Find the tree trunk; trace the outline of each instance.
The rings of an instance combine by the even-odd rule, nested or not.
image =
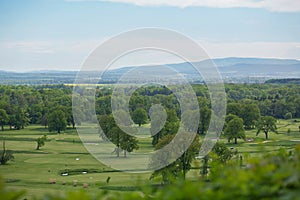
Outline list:
[[[237,143],[237,137],[233,138],[235,139],[234,142],[236,145]]]
[[[1,128],[1,130],[4,131],[4,125],[2,123]]]
[[[124,158],[126,158],[127,157],[126,152],[126,150],[124,150]]]
[[[268,132],[265,132],[266,140],[268,140]]]
[[[5,139],[3,139],[3,152],[0,159],[2,165],[3,163],[3,166],[6,162],[5,161],[5,155],[6,151],[5,146]]]
[[[202,124],[201,130],[201,134],[205,135],[203,134],[205,134],[205,129],[204,125],[203,125]],[[204,121],[203,123],[204,124]]]
[[[59,128],[58,130],[58,134],[62,133],[61,132]]]
[[[119,156],[119,148],[118,146],[116,150],[117,156],[118,158]]]
[[[184,152],[183,157],[183,178],[185,181],[186,177],[186,152]]]
[[[40,147],[38,143],[36,149],[37,150],[39,150]]]
[[[202,170],[200,173],[202,176],[202,178],[206,178],[208,173],[208,161],[209,159],[207,155],[203,157],[203,161]]]

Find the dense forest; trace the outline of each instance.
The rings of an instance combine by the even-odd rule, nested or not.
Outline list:
[[[55,118],[60,117],[62,122],[61,129],[56,131],[61,131],[68,125],[75,126],[72,114],[72,87],[61,85],[37,86],[33,87],[29,86],[6,86],[2,85],[0,88],[0,121],[2,128],[7,125],[12,129],[21,129],[30,124],[39,124],[53,128],[52,124]],[[256,121],[262,116],[271,116],[278,119],[300,118],[300,102],[299,85],[249,84],[226,84],[227,101],[227,115],[231,114],[242,118],[246,129],[250,129],[254,127]],[[175,112],[177,117],[181,118],[180,107],[175,95],[166,87],[147,86],[138,89],[133,94],[130,100],[130,111],[132,118],[140,112],[148,111],[153,103],[160,103],[170,112]],[[193,85],[193,88],[198,98],[199,105],[202,118],[200,124],[198,132],[203,134],[206,130],[205,123],[208,119],[210,115],[210,103],[208,89],[203,85]],[[97,115],[101,116],[111,114],[111,100],[112,88],[109,86],[99,86],[96,90],[96,103],[95,107]],[[146,122],[150,118],[146,115]],[[140,125],[143,121],[137,122]]]
[[[270,131],[276,132],[276,119],[291,119],[300,117],[300,102],[299,85],[249,84],[227,84],[225,88],[227,95],[227,106],[225,124],[223,131],[228,142],[233,141],[237,144],[237,139],[245,139],[244,130],[257,129],[257,134],[261,132],[265,133],[266,140]],[[75,128],[75,121],[80,124],[80,119],[74,120],[72,112],[82,113],[87,112],[90,108],[85,108],[84,104],[80,107],[72,108],[72,94],[76,97],[71,86],[58,85],[28,87],[27,86],[0,86],[0,124],[3,132],[7,126],[10,129],[23,129],[30,124],[39,124],[48,128],[50,132],[55,131],[59,134],[69,126]],[[191,113],[188,112],[181,114],[180,106],[174,94],[165,86],[148,85],[137,89],[132,95],[129,102],[129,110],[131,117],[135,124],[141,125],[148,123],[150,118],[148,112],[152,105],[159,103],[163,106],[167,114],[166,123],[157,134],[153,134],[152,139],[152,145],[158,145],[158,142],[165,136],[177,133],[181,117],[190,117]],[[124,149],[130,152],[138,148],[136,139],[132,136],[126,135],[117,125],[111,113],[111,99],[113,89],[108,85],[97,86],[95,97],[95,108],[97,116],[104,134],[102,138],[111,140],[118,148]],[[200,119],[198,125],[197,133],[203,135],[207,132],[212,114],[209,93],[205,85],[192,85],[198,99],[200,115]],[[153,118],[150,131],[155,132],[157,124]],[[90,115],[81,114],[82,118]]]

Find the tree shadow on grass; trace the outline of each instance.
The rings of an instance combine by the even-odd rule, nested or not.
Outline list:
[[[14,150],[13,152],[17,154],[20,154],[18,153],[23,154],[48,154],[50,153],[39,151],[32,151],[18,150]]]

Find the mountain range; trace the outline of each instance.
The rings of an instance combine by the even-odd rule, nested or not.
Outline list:
[[[280,59],[258,58],[241,58],[232,57],[228,58],[218,58],[212,60],[217,67],[225,82],[248,83],[259,82],[263,82],[269,79],[294,78],[300,78],[300,61],[292,59]],[[69,84],[74,83],[78,71],[56,71],[46,70],[46,71],[16,72],[0,71],[0,84]],[[136,68],[149,70],[149,67],[154,70],[161,72],[163,65],[158,65],[154,66],[128,66],[107,71],[102,78],[102,83],[114,83],[123,75],[131,70]],[[184,62],[185,63],[167,64],[168,67],[171,68],[185,76],[190,82],[201,82],[198,76],[195,76],[196,71],[190,63]],[[209,61],[205,60],[195,64],[203,65]],[[167,76],[168,74],[159,73],[160,76]]]

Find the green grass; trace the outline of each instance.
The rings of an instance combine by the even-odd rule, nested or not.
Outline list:
[[[134,174],[119,172],[112,172],[112,170],[102,164],[91,155],[88,152],[81,143],[75,130],[69,129],[64,133],[59,135],[55,133],[48,133],[48,130],[35,125],[31,125],[23,130],[7,130],[0,133],[0,139],[6,138],[6,148],[14,151],[15,159],[6,165],[0,167],[0,174],[6,181],[7,187],[12,190],[27,190],[26,198],[31,199],[35,197],[41,198],[46,193],[62,193],[69,191],[82,189],[83,183],[88,183],[90,187],[85,190],[93,192],[104,190],[114,187],[118,188],[122,187],[126,190],[130,191],[142,180],[149,183],[150,173],[142,174]],[[39,150],[35,150],[36,146],[35,139],[47,133],[48,139],[45,145]],[[61,176],[61,172],[65,171],[76,172],[68,176]],[[50,179],[56,179],[56,184],[49,184]],[[78,187],[73,187],[73,181],[78,181]],[[152,148],[143,141],[141,145]],[[111,177],[109,184],[106,183],[107,177]],[[88,172],[85,174],[81,173],[84,171]]]
[[[256,130],[246,130],[246,139],[253,139],[253,141],[249,142],[241,140],[238,140],[238,144],[228,143],[225,138],[221,137],[221,141],[227,144],[228,147],[232,147],[236,149],[241,153],[250,154],[253,156],[259,156],[259,154],[277,151],[282,148],[289,150],[293,149],[295,145],[300,144],[300,135],[299,128],[300,122],[298,118],[298,122],[294,122],[294,119],[289,120],[278,120],[277,125],[278,129],[278,133],[269,132],[269,138],[266,142],[265,138],[265,134],[261,132],[257,137],[256,134]],[[287,132],[289,128],[292,131],[288,134]]]
[[[116,171],[104,165],[94,158],[84,147],[74,129],[67,129],[63,134],[51,133],[43,127],[36,125],[32,125],[22,130],[7,130],[0,132],[0,139],[6,138],[6,148],[14,151],[15,159],[4,166],[0,165],[0,174],[6,182],[8,189],[15,190],[27,190],[25,198],[30,199],[34,197],[41,198],[45,193],[56,194],[64,194],[65,192],[83,189],[82,184],[87,182],[90,186],[84,190],[92,192],[107,190],[111,190],[115,192],[129,192],[133,190],[139,190],[140,186],[150,184],[157,184],[160,182],[159,178],[149,181],[150,173],[143,173],[135,174]],[[238,150],[241,155],[259,156],[263,153],[270,153],[277,151],[281,148],[292,149],[295,145],[300,144],[300,135],[299,128],[300,122],[294,122],[294,120],[278,120],[278,134],[272,133],[269,134],[269,140],[265,142],[265,136],[261,132],[257,137],[255,129],[246,132],[247,138],[253,138],[254,141],[250,142],[238,140],[238,144],[228,143],[224,137],[220,139],[228,146]],[[148,133],[149,125],[145,125],[139,128],[139,142],[140,148],[136,153],[145,153],[153,150],[151,143],[151,138],[147,137]],[[193,164],[195,168],[188,173],[187,177],[192,180],[196,180],[200,174],[198,168],[202,163],[197,159]],[[36,146],[35,139],[45,134],[47,134],[48,140],[41,150],[35,150]],[[56,184],[49,184],[49,179],[56,179]],[[69,172],[69,176],[61,176],[62,172]],[[74,181],[78,182],[77,188],[72,185]],[[108,177],[111,177],[109,183],[105,183]],[[286,132],[290,129],[290,133]],[[128,159],[130,162],[130,154]],[[84,171],[88,173],[81,173]]]

